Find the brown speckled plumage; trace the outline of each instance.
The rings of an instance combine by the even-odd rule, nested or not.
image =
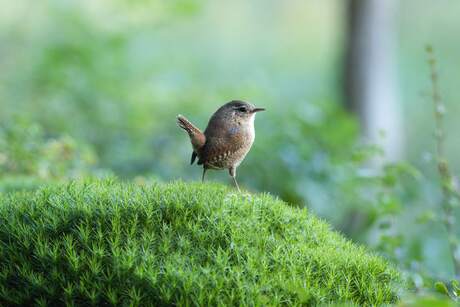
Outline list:
[[[198,165],[203,165],[203,181],[207,169],[228,169],[229,173],[232,177],[237,188],[239,189],[236,179],[236,169],[243,160],[253,144],[255,136],[254,123],[255,113],[264,109],[255,107],[251,104],[241,101],[234,100],[222,106],[214,113],[210,119],[206,129],[203,133],[189,121],[184,117],[179,114],[177,118],[179,126],[186,131],[189,135],[193,148],[191,163],[198,157]]]

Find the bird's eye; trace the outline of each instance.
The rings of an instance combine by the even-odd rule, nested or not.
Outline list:
[[[246,113],[247,112],[247,108],[244,106],[240,107],[237,109],[237,110],[241,112]]]

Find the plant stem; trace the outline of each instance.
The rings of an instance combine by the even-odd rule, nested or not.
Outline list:
[[[426,49],[428,56],[428,61],[430,68],[431,74],[430,74],[432,90],[431,96],[433,103],[435,124],[436,156],[437,167],[441,180],[442,191],[443,195],[441,205],[444,213],[444,217],[442,220],[446,228],[448,235],[448,239],[456,276],[460,277],[460,259],[457,258],[456,252],[460,247],[459,243],[456,237],[456,229],[455,227],[456,221],[451,200],[459,197],[458,193],[455,189],[454,184],[454,179],[450,170],[448,162],[445,156],[444,146],[445,136],[443,124],[443,121],[445,113],[445,106],[441,98],[438,82],[438,75],[436,61],[432,47],[428,46]]]

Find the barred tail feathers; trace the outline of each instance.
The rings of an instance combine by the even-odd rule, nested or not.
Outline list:
[[[177,123],[179,127],[185,130],[188,134],[190,138],[193,148],[195,152],[199,150],[200,148],[204,146],[205,142],[206,139],[204,134],[195,126],[187,119],[183,116],[178,114],[177,119]]]

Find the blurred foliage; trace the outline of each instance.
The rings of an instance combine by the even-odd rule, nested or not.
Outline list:
[[[12,120],[3,121],[0,125],[0,179],[6,176],[11,177],[19,176],[39,178],[45,180],[50,179],[73,178],[81,177],[88,174],[91,166],[96,162],[94,154],[87,146],[78,143],[69,136],[46,137],[44,132],[39,125],[30,123],[26,120],[15,116]]]
[[[256,141],[250,153],[238,171],[239,182],[249,189],[272,192],[293,205],[305,205],[355,241],[367,244],[398,264],[416,293],[437,289],[434,284],[441,281],[452,294],[454,271],[447,237],[440,218],[439,203],[442,197],[438,181],[433,175],[437,167],[430,151],[431,106],[420,107],[418,94],[429,78],[422,80],[424,60],[414,61],[414,54],[423,53],[414,35],[403,29],[404,46],[403,59],[409,68],[403,71],[402,91],[407,113],[411,163],[382,164],[383,153],[378,148],[359,143],[357,122],[335,102],[341,100],[337,82],[340,57],[341,21],[342,6],[336,1],[294,1],[290,2],[236,1],[232,3],[190,0],[148,1],[102,0],[63,1],[55,0],[32,2],[24,0],[4,3],[0,16],[0,65],[0,191],[33,189],[39,180],[63,180],[111,171],[122,177],[142,181],[146,178],[200,180],[200,169],[188,165],[191,148],[186,135],[175,126],[175,114],[182,113],[203,129],[209,117],[220,105],[232,99],[244,99],[268,109],[256,119]],[[401,5],[402,26],[408,24],[408,15],[412,16],[410,0]],[[221,181],[229,180],[226,173],[212,172],[208,180]],[[459,143],[453,133],[447,142],[452,153]],[[456,117],[447,115],[447,130],[451,132]],[[447,91],[446,98],[459,97],[452,91]],[[450,46],[459,40],[445,40]],[[443,45],[441,36],[434,43]]]
[[[429,295],[426,295],[422,296],[413,296],[404,298],[397,306],[402,307],[453,307],[458,306],[456,303],[444,297]]]
[[[9,193],[23,191],[32,191],[36,190],[41,187],[45,184],[50,182],[45,182],[41,179],[35,177],[27,176],[7,176],[0,179],[0,193]]]

